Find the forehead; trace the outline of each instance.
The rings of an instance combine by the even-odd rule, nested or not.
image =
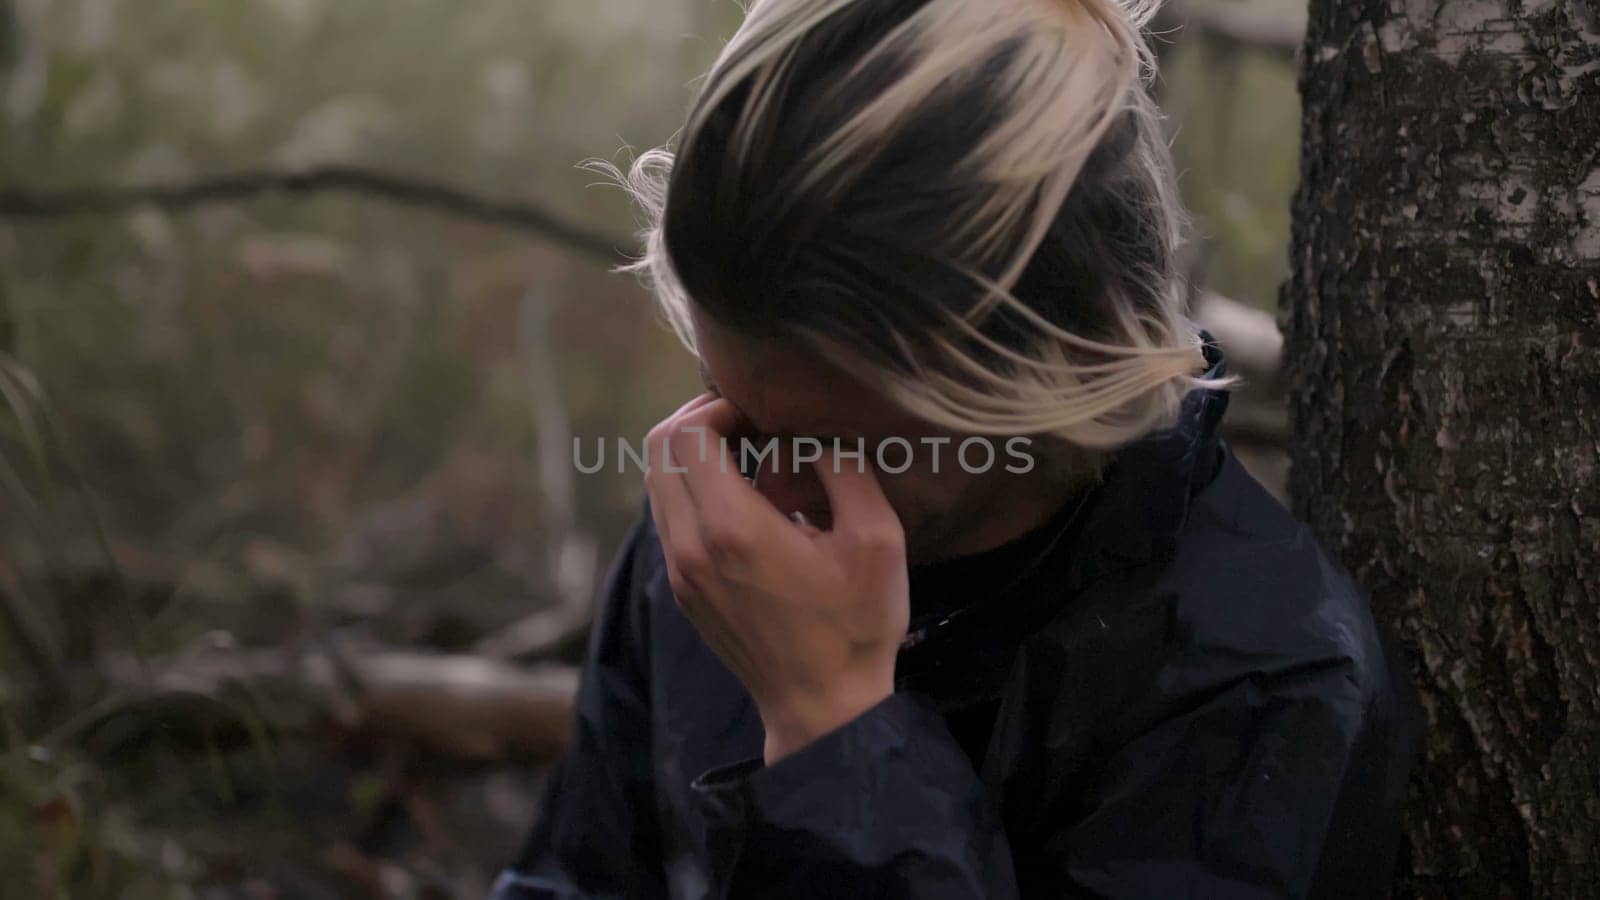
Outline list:
[[[908,418],[872,387],[823,359],[819,354],[788,342],[746,338],[695,314],[694,321],[702,376],[710,387],[729,400],[757,430],[770,434],[868,436],[896,429]]]

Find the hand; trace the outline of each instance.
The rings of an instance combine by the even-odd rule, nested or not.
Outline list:
[[[871,470],[859,471],[857,460],[841,461],[828,449],[814,468],[827,493],[833,520],[829,531],[792,523],[744,479],[722,440],[736,428],[738,414],[726,399],[703,393],[653,429],[648,438],[650,465],[645,478],[653,518],[663,546],[670,584],[681,609],[754,698],[766,731],[765,758],[770,764],[857,717],[892,693],[895,657],[909,622],[909,592],[902,527]]]

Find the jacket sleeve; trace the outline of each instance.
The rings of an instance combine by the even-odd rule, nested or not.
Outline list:
[[[649,532],[642,521],[633,527],[606,578],[577,695],[572,744],[562,761],[555,766],[546,787],[539,817],[516,864],[502,873],[493,888],[489,900],[575,900],[579,898],[650,898],[667,896],[661,867],[650,754],[651,741],[645,616],[647,611],[641,592],[657,554],[650,553]]]
[[[714,770],[695,781],[711,824],[709,841],[718,898],[899,898],[1007,900],[1018,896],[1005,835],[971,764],[932,706],[911,693],[897,693],[847,724],[767,768],[757,759]]]

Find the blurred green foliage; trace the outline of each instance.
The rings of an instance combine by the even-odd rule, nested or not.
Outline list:
[[[1205,287],[1261,309],[1276,310],[1278,286],[1287,276],[1290,200],[1298,178],[1299,108],[1293,71],[1286,62],[1264,53],[1253,53],[1202,39],[1188,39],[1180,32],[1159,83],[1174,132],[1174,149],[1184,199],[1195,216],[1194,243],[1199,259],[1199,277]],[[1211,0],[1212,5],[1242,7],[1261,17],[1285,18],[1303,28],[1305,7],[1276,0]]]
[[[453,844],[398,845],[382,836],[390,805],[416,797],[393,787],[392,757],[269,730],[255,707],[221,708],[204,696],[133,699],[118,686],[140,677],[140,660],[168,658],[221,639],[246,646],[294,645],[340,629],[414,646],[453,650],[559,599],[542,550],[556,542],[540,467],[538,373],[554,373],[560,414],[573,434],[637,436],[699,384],[691,365],[633,283],[540,237],[344,195],[266,197],[195,210],[0,224],[0,479],[0,870],[0,897],[185,897],[248,890],[267,896],[320,896],[354,878],[346,843],[387,858],[377,894],[472,893],[511,852],[527,809],[469,793],[464,815],[487,820]],[[700,72],[738,20],[735,4],[708,0],[248,0],[206,4],[144,0],[0,0],[0,185],[38,187],[178,182],[207,173],[351,162],[546,205],[579,222],[625,234],[633,218],[618,191],[592,187],[576,162],[670,139]],[[1188,199],[1198,214],[1208,285],[1269,308],[1282,274],[1297,136],[1292,74],[1283,63],[1180,39],[1163,82]],[[575,481],[575,524],[599,549],[594,576],[639,504],[637,478],[615,474]],[[534,776],[514,769],[509,788],[491,772],[471,784],[525,804]],[[532,326],[535,306],[549,311],[547,332]]]

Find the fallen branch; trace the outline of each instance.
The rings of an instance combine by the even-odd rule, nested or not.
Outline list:
[[[1283,340],[1274,317],[1269,313],[1219,294],[1207,291],[1200,294],[1193,302],[1192,313],[1196,321],[1213,335],[1226,354],[1231,370],[1246,375],[1252,381],[1267,383],[1277,378],[1281,364]]]
[[[1230,372],[1243,377],[1244,384],[1231,400],[1224,427],[1230,439],[1272,447],[1287,447],[1291,433],[1282,387],[1278,382],[1283,350],[1283,340],[1273,315],[1214,292],[1202,292],[1193,301],[1192,314],[1197,322],[1211,333],[1226,355]]]
[[[278,650],[221,648],[196,651],[148,664],[154,676],[146,683],[126,665],[118,665],[135,700],[194,695],[220,701],[240,694],[318,708],[343,729],[412,740],[437,756],[480,760],[514,757],[547,761],[562,752],[569,741],[577,679],[576,669],[565,666],[520,667],[474,656],[380,649],[311,650],[297,654]]]
[[[588,630],[592,620],[588,603],[576,604],[563,601],[557,605],[528,615],[480,639],[472,648],[474,654],[497,660],[532,660],[548,657],[581,640]]]
[[[0,219],[53,219],[124,212],[146,206],[175,210],[239,201],[271,192],[298,194],[341,192],[372,196],[405,205],[536,233],[553,242],[603,262],[615,262],[634,241],[573,222],[562,215],[532,203],[487,198],[451,185],[342,164],[291,171],[252,171],[202,178],[189,182],[121,187],[105,186],[50,189],[32,189],[13,186],[0,187]]]

